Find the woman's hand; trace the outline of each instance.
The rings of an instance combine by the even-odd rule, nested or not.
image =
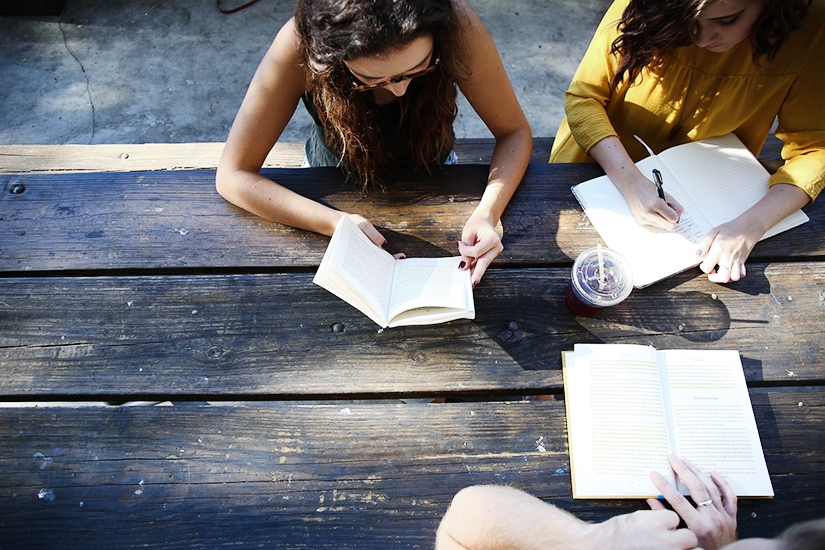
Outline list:
[[[763,233],[760,227],[755,228],[740,216],[731,222],[718,226],[711,230],[701,243],[696,255],[705,257],[699,267],[704,273],[708,274],[708,280],[719,283],[725,283],[738,280],[746,276],[745,262],[756,243]]]
[[[690,462],[670,455],[670,465],[690,492],[690,496],[697,505],[696,508],[657,472],[651,472],[650,476],[656,487],[673,508],[684,520],[688,528],[698,537],[699,547],[705,550],[716,550],[736,540],[736,528],[737,498],[730,486],[717,472],[711,472],[711,480]],[[652,510],[665,510],[664,505],[656,499],[648,499],[647,501]]]
[[[588,152],[601,166],[625,198],[632,213],[639,224],[650,227],[663,229],[669,231],[674,229],[684,209],[679,203],[666,193],[667,200],[663,201],[659,196],[655,184],[641,173],[625,149],[618,137],[610,136],[603,139],[591,148]]]
[[[468,219],[462,232],[462,239],[458,243],[459,252],[463,259],[459,269],[470,269],[472,285],[476,286],[493,259],[503,251],[503,247],[500,237],[491,221],[480,215],[474,214]]]
[[[663,201],[659,196],[654,183],[642,175],[637,168],[629,184],[621,190],[636,220],[640,225],[672,231],[675,227],[684,209],[675,199],[666,193],[667,200]]]
[[[732,221],[714,228],[701,242],[697,255],[704,257],[699,269],[708,274],[709,281],[721,283],[739,280],[746,275],[745,261],[760,238],[777,223],[809,202],[810,198],[804,190],[789,184],[776,184],[771,186],[766,195],[752,207]]]

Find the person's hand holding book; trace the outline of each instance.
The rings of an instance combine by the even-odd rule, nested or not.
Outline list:
[[[501,242],[501,237],[497,231],[493,222],[476,211],[468,220],[463,229],[461,241],[457,242],[459,253],[462,257],[461,269],[470,269],[473,288],[477,285],[489,265],[503,250],[503,246]]]
[[[386,250],[388,247],[388,242],[378,230],[373,226],[371,222],[362,216],[357,214],[343,214],[350,218],[374,244]],[[407,258],[404,253],[396,253],[392,255],[397,259]]]

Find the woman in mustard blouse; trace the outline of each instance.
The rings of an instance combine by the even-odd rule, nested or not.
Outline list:
[[[771,178],[769,194],[737,219],[714,228],[696,251],[703,259],[700,268],[715,282],[735,281],[746,275],[745,262],[757,240],[778,221],[816,198],[825,183],[825,0],[673,0],[666,2],[647,0],[616,0],[606,13],[566,93],[566,117],[558,131],[550,158],[550,162],[598,162],[623,194],[640,224],[673,230],[683,208],[669,196],[667,203],[659,198],[654,185],[633,164],[648,154],[632,135],[638,135],[656,152],[683,143],[733,132],[756,156],[776,120],[775,135],[784,142],[782,153],[785,163]]]

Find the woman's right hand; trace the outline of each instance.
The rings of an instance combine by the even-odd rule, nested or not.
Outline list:
[[[684,209],[679,203],[666,193],[667,200],[663,201],[658,195],[655,184],[642,174],[629,155],[617,136],[609,136],[596,143],[588,152],[601,166],[614,184],[624,197],[637,222],[644,226],[663,229],[669,231],[674,229]]]
[[[684,209],[673,197],[666,193],[667,201],[663,201],[659,196],[654,183],[645,177],[637,168],[628,185],[621,190],[636,220],[640,225],[672,231],[675,227]]]

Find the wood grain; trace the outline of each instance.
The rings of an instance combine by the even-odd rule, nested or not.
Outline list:
[[[122,172],[168,170],[216,169],[225,144],[221,141],[192,143],[107,144],[11,145],[0,145],[0,173],[100,172]],[[300,168],[305,156],[303,142],[277,142],[263,163],[263,168]],[[460,164],[489,164],[496,141],[491,139],[462,139],[456,141],[455,150]],[[534,138],[531,162],[544,163],[548,161],[554,138]]]
[[[236,269],[317,268],[329,238],[264,220],[224,202],[214,188],[214,172],[202,171],[28,175],[0,176],[0,208],[0,272],[34,272],[73,270],[182,269],[227,268]],[[462,227],[478,203],[487,179],[486,165],[449,166],[434,176],[410,176],[390,193],[372,192],[364,199],[358,190],[349,190],[336,169],[290,169],[264,171],[268,177],[308,197],[345,211],[363,214],[381,230],[393,251],[403,251],[409,256],[443,256],[455,254]],[[601,241],[586,218],[568,188],[601,173],[596,165],[531,165],[501,221],[505,249],[494,266],[533,265],[568,266],[581,251]],[[751,261],[821,257],[825,252],[825,206],[819,201],[805,208],[812,221],[756,245]],[[12,193],[22,185],[23,193]]]
[[[431,548],[437,524],[457,490],[472,484],[507,483],[594,522],[645,507],[643,500],[572,501],[563,401],[525,403],[462,403],[435,405],[346,404],[227,407],[205,406],[86,408],[0,409],[0,425],[4,426],[4,443],[0,461],[0,537],[4,547],[30,547],[43,540],[57,538],[68,547],[94,546],[104,531],[110,548],[230,547],[327,548]],[[825,394],[824,390],[750,391],[776,498],[739,501],[739,536],[773,536],[792,522],[819,517],[825,504],[823,453],[813,452],[825,426]]]
[[[475,292],[476,320],[382,331],[359,312],[310,282],[329,238],[264,221],[225,202],[214,189],[214,170],[169,170],[216,163],[218,147],[128,147],[129,158],[118,158],[121,147],[81,148],[61,161],[70,146],[58,146],[49,162],[28,164],[29,173],[0,174],[0,472],[0,548],[32,547],[52,539],[70,547],[96,547],[105,533],[108,547],[431,548],[437,523],[455,492],[473,483],[509,483],[594,522],[644,507],[643,502],[571,500],[563,401],[509,402],[525,395],[562,394],[560,354],[578,342],[640,343],[663,349],[737,349],[741,354],[776,498],[740,502],[740,536],[773,536],[792,522],[821,516],[824,502],[825,343],[825,208],[820,201],[805,208],[812,221],[757,245],[742,282],[716,286],[695,268],[632,294],[625,302],[589,318],[574,316],[563,303],[572,257],[600,241],[568,187],[602,173],[596,165],[545,165],[551,140],[534,146],[534,161],[501,221],[505,248]],[[362,196],[333,169],[265,169],[264,175],[319,202],[369,217],[389,240],[391,250],[414,256],[452,256],[463,224],[477,204],[487,179],[490,141],[461,143],[462,163],[434,174],[399,176],[391,192]],[[440,396],[455,402],[438,405],[400,404],[398,398]],[[146,400],[174,406],[102,407],[101,402],[120,403]],[[274,155],[288,166],[303,154],[296,148]]]
[[[288,274],[61,278],[6,278],[0,286],[0,393],[7,399],[68,396],[109,400],[185,396],[231,399],[237,395],[283,398],[438,396],[475,394],[520,395],[561,391],[560,353],[578,342],[641,343],[664,349],[696,348],[737,349],[741,354],[747,379],[753,385],[824,383],[822,343],[825,339],[825,265],[819,263],[751,265],[748,277],[735,285],[720,286],[695,273],[684,273],[663,284],[633,292],[626,301],[591,318],[573,316],[563,300],[570,273],[565,269],[500,269],[489,273],[475,292],[477,318],[430,326],[380,330],[369,318],[311,282],[312,274]],[[330,329],[334,323],[343,323],[345,330],[337,334]]]

